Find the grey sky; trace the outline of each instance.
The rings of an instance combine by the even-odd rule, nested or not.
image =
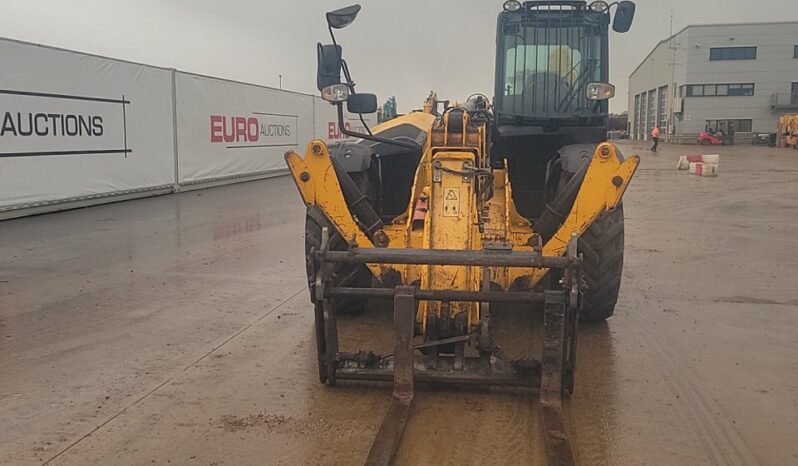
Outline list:
[[[358,0],[110,0],[3,0],[0,29],[2,36],[194,72],[278,87],[278,74],[283,74],[283,88],[315,94],[315,42],[328,42],[323,12]],[[435,89],[441,98],[462,99],[474,91],[493,95],[493,69],[496,16],[503,0],[360,0],[363,9],[355,23],[337,34],[359,90],[377,93],[381,102],[395,94],[401,112],[420,107],[429,90]],[[688,24],[798,20],[798,11],[793,0],[675,0],[669,1],[639,0],[633,29],[624,35],[611,33],[611,80],[617,87],[617,97],[612,100],[611,111],[625,111],[628,75],[658,41],[668,36],[670,11],[674,12],[674,32]]]

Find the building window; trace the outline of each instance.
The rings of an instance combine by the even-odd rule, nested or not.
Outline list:
[[[795,105],[798,104],[798,82],[795,82],[791,83],[791,104]]]
[[[794,45],[794,58],[798,58],[798,45]]]
[[[650,134],[653,129],[657,124],[656,119],[657,115],[656,98],[656,89],[648,90],[647,115],[647,121],[646,134]]]
[[[757,47],[717,47],[715,48],[710,48],[710,61],[731,60],[751,60],[756,59]]]
[[[657,121],[659,125],[663,131],[667,132],[667,106],[668,86],[663,86],[658,89],[657,101],[658,113]]]
[[[752,132],[752,119],[721,119],[719,120],[706,120],[706,129],[714,133],[720,130],[724,133],[729,133],[731,124],[733,126],[734,132]]]
[[[689,97],[708,96],[750,96],[754,95],[754,83],[744,83],[742,84],[699,84],[682,86],[681,95]]]
[[[647,95],[645,91],[640,94],[641,99],[640,104],[640,116],[639,135],[639,139],[644,139],[646,134],[646,130],[647,100]]]
[[[728,96],[750,96],[754,95],[754,83],[748,83],[746,84],[728,84]]]
[[[640,139],[640,135],[642,132],[641,126],[643,120],[641,112],[641,95],[637,94],[635,97],[635,106],[634,129],[634,139]]]

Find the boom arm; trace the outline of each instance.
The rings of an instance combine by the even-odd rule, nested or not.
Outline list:
[[[569,214],[554,236],[543,247],[543,255],[548,256],[561,256],[565,253],[572,234],[580,236],[587,230],[599,215],[616,207],[621,199],[640,162],[639,156],[633,155],[623,162],[618,157],[616,148],[613,144],[605,142],[597,146],[582,184]],[[548,270],[544,269],[516,269],[511,272],[511,279],[516,280],[520,277],[526,277],[530,287],[539,282]]]

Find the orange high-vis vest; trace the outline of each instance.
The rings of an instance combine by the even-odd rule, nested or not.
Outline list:
[[[651,135],[652,137],[657,138],[659,137],[660,133],[660,129],[657,127],[656,127],[652,130]]]

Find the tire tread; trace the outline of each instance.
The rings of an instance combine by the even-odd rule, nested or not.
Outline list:
[[[315,295],[313,291],[315,278],[312,274],[310,253],[312,249],[318,250],[321,246],[322,228],[327,227],[330,232],[330,250],[348,250],[348,244],[324,215],[317,207],[308,207],[306,215],[305,236],[305,247],[306,269],[311,301],[315,303]],[[350,287],[368,287],[371,283],[371,272],[363,265],[358,265],[339,263],[334,265],[333,272],[333,281],[335,286]],[[333,305],[339,314],[362,312],[365,308],[367,299],[353,298],[332,299]]]
[[[587,289],[584,294],[583,306],[580,315],[580,320],[590,322],[597,322],[605,320],[613,315],[618,298],[622,278],[624,249],[624,221],[622,204],[613,210],[600,215],[593,224],[579,239],[578,249],[584,256],[583,271]]]

